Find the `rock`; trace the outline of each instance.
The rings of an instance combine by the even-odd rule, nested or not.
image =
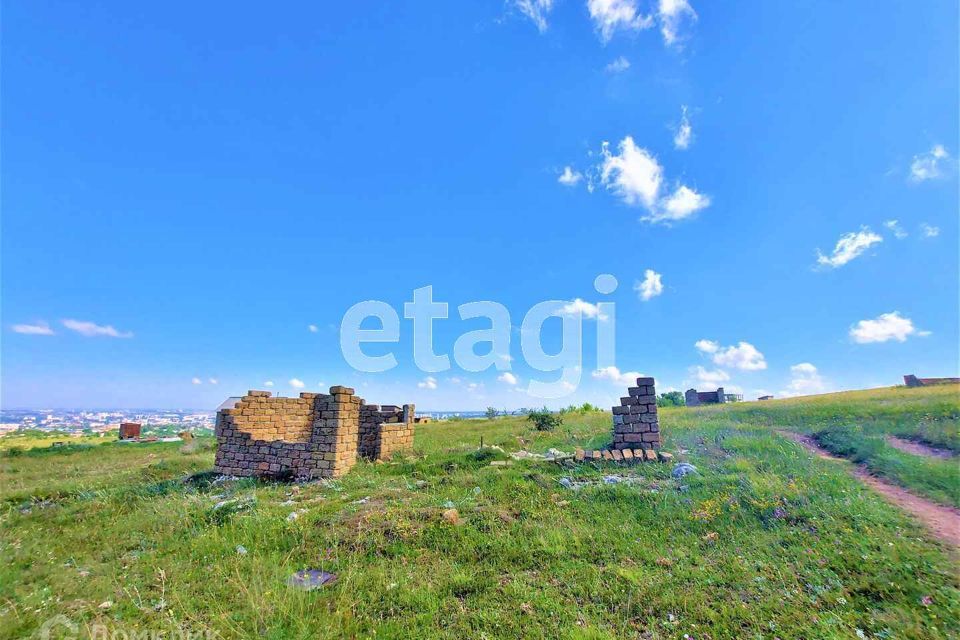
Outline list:
[[[292,575],[287,582],[288,586],[304,590],[314,590],[333,583],[337,580],[337,575],[316,569],[308,569],[299,571]]]
[[[236,545],[236,553],[240,555],[245,555],[249,552],[247,550],[244,546],[240,545]]]
[[[559,483],[563,486],[568,489],[573,488],[573,484],[569,477],[562,477],[559,481]]]
[[[444,510],[441,515],[444,521],[451,525],[458,526],[463,523],[460,517],[457,509],[453,508]]]
[[[670,463],[673,459],[673,454],[663,451],[659,451],[657,455],[658,455],[659,461],[663,463]]]
[[[694,465],[687,463],[679,463],[674,466],[671,474],[674,479],[680,479],[691,473],[695,474],[699,473],[697,469]]]
[[[113,602],[108,600],[103,602],[98,605],[99,609],[100,609],[104,610],[109,609],[113,606]]]
[[[624,480],[620,476],[609,475],[603,477],[603,484],[617,484],[622,482]]]

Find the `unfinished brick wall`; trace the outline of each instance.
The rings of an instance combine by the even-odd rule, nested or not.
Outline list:
[[[612,408],[613,418],[613,450],[635,449],[654,450],[661,445],[658,418],[654,377],[643,377],[637,379],[637,387],[628,387],[628,396],[622,397],[620,405]]]
[[[215,432],[217,439],[215,470],[221,473],[240,476],[288,476],[302,478],[338,477],[349,471],[359,455],[371,459],[382,459],[396,451],[412,446],[413,426],[413,406],[409,405],[395,412],[384,412],[374,405],[366,405],[349,387],[333,386],[328,394],[302,393],[296,398],[274,398],[269,391],[250,391],[231,408],[221,409],[217,415]],[[393,420],[385,430],[381,418]],[[405,432],[402,438],[393,435],[399,431]]]
[[[412,448],[415,417],[415,407],[411,404],[401,407],[394,405],[369,405],[363,404],[360,408],[359,433],[359,455],[367,459],[378,460],[388,459],[394,452]]]

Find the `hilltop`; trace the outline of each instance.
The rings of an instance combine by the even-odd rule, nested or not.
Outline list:
[[[3,535],[0,550],[0,637],[21,637],[34,633],[55,614],[86,631],[207,630],[221,637],[550,637],[740,638],[852,637],[945,638],[960,634],[960,604],[954,550],[857,480],[848,464],[820,459],[780,431],[809,435],[820,446],[866,466],[869,471],[943,506],[958,504],[957,460],[908,453],[891,444],[890,436],[953,453],[960,451],[960,388],[953,386],[919,389],[896,388],[714,407],[661,409],[664,447],[699,471],[676,480],[667,464],[582,464],[569,468],[547,462],[510,460],[510,452],[601,447],[610,440],[610,417],[606,412],[568,413],[553,432],[538,432],[522,416],[418,425],[414,454],[382,464],[361,463],[340,480],[302,485],[213,478],[213,441],[127,445],[101,443],[6,449],[0,458]],[[291,573],[312,567],[337,575],[336,583],[307,593],[287,586]]]

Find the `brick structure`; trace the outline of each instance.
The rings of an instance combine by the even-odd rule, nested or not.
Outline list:
[[[119,440],[136,440],[141,438],[141,424],[137,423],[125,422],[120,424],[119,431]]]
[[[658,418],[654,377],[637,378],[637,386],[628,388],[628,396],[622,397],[620,405],[612,408],[613,418],[613,439],[612,450],[616,451],[637,449],[650,450],[657,449],[661,445]]]
[[[374,460],[386,459],[397,451],[412,448],[414,405],[400,407],[368,405],[348,387],[333,386],[328,394],[302,393],[296,398],[272,397],[269,391],[253,391],[218,411],[215,430],[217,441],[215,471],[238,476],[294,477],[307,479],[337,477],[347,473],[355,463],[358,456]]]
[[[960,383],[960,378],[917,378],[915,375],[911,374],[903,376],[904,384],[908,387],[915,387],[930,386],[946,384],[953,384]]]
[[[690,389],[685,392],[685,402],[686,406],[699,406],[705,404],[711,404],[743,401],[743,395],[734,393],[726,393],[723,387],[719,387],[716,391],[712,391],[700,392],[695,389]]]

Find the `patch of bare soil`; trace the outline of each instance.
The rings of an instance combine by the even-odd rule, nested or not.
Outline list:
[[[895,436],[887,436],[886,440],[889,445],[904,452],[916,455],[944,459],[949,459],[956,455],[952,450],[938,448],[912,441],[899,438]]]
[[[891,503],[906,511],[923,523],[936,538],[951,545],[956,549],[960,548],[960,510],[936,503],[912,493],[905,489],[870,474],[864,465],[855,467],[854,475],[862,482]],[[846,461],[835,456],[820,446],[812,437],[788,431],[778,431],[779,434],[799,443],[815,455],[823,459]]]

